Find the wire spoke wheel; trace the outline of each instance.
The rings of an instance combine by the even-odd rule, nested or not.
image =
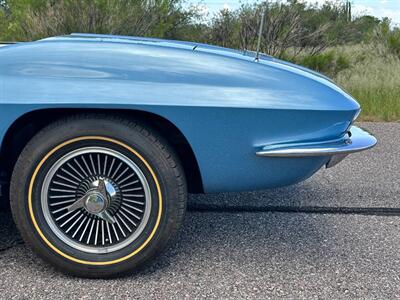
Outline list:
[[[146,124],[135,122],[127,117],[88,113],[62,118],[42,129],[27,144],[18,159],[12,175],[10,189],[10,203],[14,219],[24,241],[42,258],[60,270],[73,275],[92,278],[108,278],[129,274],[154,259],[170,244],[183,220],[186,206],[187,189],[183,168],[179,158],[163,136]]]
[[[149,185],[145,176],[138,166],[130,159],[121,153],[114,150],[102,147],[87,147],[75,150],[60,158],[49,170],[43,182],[41,197],[41,206],[45,220],[55,235],[68,245],[78,250],[90,253],[110,253],[121,249],[135,241],[144,229],[148,221],[151,209],[151,195]]]

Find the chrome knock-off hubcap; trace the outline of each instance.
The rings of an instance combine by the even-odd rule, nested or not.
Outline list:
[[[107,201],[106,199],[103,195],[98,192],[94,191],[89,193],[82,198],[82,199],[86,199],[83,204],[85,209],[90,213],[93,214],[98,214],[106,210],[107,205]]]
[[[88,213],[95,215],[104,220],[108,222],[113,224],[116,222],[114,218],[107,210],[110,205],[112,197],[116,197],[116,192],[112,185],[109,182],[102,178],[91,183],[91,188],[86,192],[87,193],[67,208],[69,212],[74,211],[81,208],[85,208]]]
[[[148,221],[151,209],[151,196],[149,184],[145,176],[137,164],[121,153],[111,149],[100,147],[87,147],[72,151],[61,158],[51,167],[46,176],[42,185],[41,206],[45,220],[55,235],[71,247],[89,253],[108,253],[122,249],[133,242],[143,231]]]

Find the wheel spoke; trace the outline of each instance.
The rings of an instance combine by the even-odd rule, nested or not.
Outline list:
[[[100,154],[97,154],[97,160],[98,174],[101,174],[101,167],[100,158]]]
[[[66,177],[59,174],[56,175],[56,176],[69,182],[75,184],[75,186],[78,186],[79,184],[79,180],[78,182],[76,181],[70,180],[72,179],[66,178]]]
[[[126,189],[120,190],[124,193],[134,191],[140,190],[144,189],[142,187],[139,187],[135,188]]]
[[[71,165],[73,164],[67,163],[68,166],[82,179],[86,178],[84,177],[86,176],[83,176],[80,172],[76,170],[76,168]]]
[[[145,205],[145,203],[143,202],[132,200],[124,198],[123,199],[124,201],[140,205]]]
[[[119,236],[116,229],[114,224],[112,224],[112,227],[117,240],[119,243],[120,238],[119,240]]]
[[[143,213],[143,210],[135,207],[126,203],[122,203],[122,205],[123,205],[137,211],[141,213]]]
[[[130,232],[132,232],[131,228],[127,225],[125,221],[119,216],[121,215],[117,215],[117,216],[125,226],[128,230]]]
[[[49,197],[52,199],[56,199],[69,198],[75,198],[75,195],[54,195]]]
[[[51,191],[60,192],[71,193],[75,194],[76,192],[75,190],[71,190],[59,189],[52,188],[50,189]]]
[[[91,236],[95,222],[95,218],[94,220],[93,218],[92,223],[88,237],[87,242],[85,243],[89,244],[91,237]]]
[[[97,245],[98,236],[99,228],[99,221],[98,219],[96,223],[96,227],[95,240],[94,245]]]
[[[121,185],[121,188],[125,188],[126,187],[134,184],[139,183],[139,180],[134,180],[136,181],[133,181],[123,185]]]
[[[74,189],[77,187],[75,186],[74,186],[67,184],[56,181],[53,181],[54,184],[59,185],[66,187],[68,187]]]
[[[78,211],[68,219],[62,224],[60,226],[61,228],[68,223],[81,212]]]
[[[83,173],[85,176],[83,177],[88,177],[88,175],[79,162],[75,157],[74,160],[74,161],[79,168]]]
[[[79,231],[80,229],[86,221],[88,217],[89,216],[85,216],[84,220],[83,220],[75,231],[73,235],[72,234],[73,239]]]
[[[83,238],[90,223],[90,220],[92,219],[88,218],[87,222],[84,229],[81,234],[80,239],[79,237],[79,242],[81,242]]]
[[[54,211],[52,211],[53,214],[57,214],[59,212],[67,209],[69,207],[63,207]]]
[[[124,207],[121,207],[121,209],[122,209],[134,217],[139,220],[141,220],[141,218]]]
[[[125,197],[128,197],[141,198],[145,197],[145,195],[141,194],[124,194]]]
[[[66,231],[67,234],[76,224],[83,216],[83,214],[81,214],[73,223]]]
[[[119,185],[120,185],[135,175],[134,173],[133,173],[129,175],[122,180],[120,181],[116,180]]]
[[[104,224],[104,220],[102,220],[101,223],[102,238],[102,245],[105,245],[105,237]]]
[[[103,174],[107,174],[107,163],[108,157],[109,156],[105,155],[105,159],[104,163]]]
[[[117,213],[121,213],[126,219],[127,220],[133,225],[136,227],[137,227],[137,224],[130,218],[121,210]]]
[[[126,235],[120,224],[118,220],[116,218],[116,223],[121,231],[124,237],[126,237]]]
[[[76,176],[72,174],[72,173],[67,170],[63,168],[61,170],[65,173],[72,177],[74,179],[78,181],[78,182],[82,179],[80,179]]]
[[[111,177],[114,178],[117,173],[121,167],[122,166],[122,162],[121,161]]]
[[[111,165],[107,174],[108,177],[110,177],[111,172],[113,168],[114,164],[116,160],[117,159],[113,158]]]
[[[89,154],[89,158],[91,163],[91,165],[93,169],[93,174],[96,174],[96,169],[94,164],[93,159],[91,154]]]
[[[84,162],[86,169],[87,167],[88,173],[89,175],[93,175],[86,161],[84,156],[80,156],[82,157],[82,161]]]
[[[49,206],[56,206],[65,204],[70,203],[76,201],[75,199],[70,199],[72,200],[67,200],[59,202],[54,203],[50,203]]]
[[[110,244],[112,244],[113,243],[112,238],[110,231],[110,227],[108,222],[106,222],[107,231]]]
[[[68,212],[55,219],[57,221],[61,220],[62,219],[72,213],[74,211],[68,211]]]
[[[115,178],[115,181],[119,184],[120,184],[119,180],[129,169],[129,167],[128,167],[124,169],[125,170],[121,172],[117,178]],[[133,175],[132,173],[131,175]]]

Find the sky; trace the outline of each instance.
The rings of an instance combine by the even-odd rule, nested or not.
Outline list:
[[[400,0],[352,0],[353,6],[353,15],[364,15],[366,14],[373,15],[379,18],[387,17],[391,18],[394,23],[400,24]],[[189,0],[189,2],[195,4],[200,3],[200,7],[204,13],[208,12],[211,13],[216,12],[223,8],[233,9],[238,8],[243,1],[237,0]],[[318,3],[320,4],[325,2],[328,0],[302,0],[310,3]],[[243,2],[250,2],[248,3],[256,2],[256,0],[247,0]]]

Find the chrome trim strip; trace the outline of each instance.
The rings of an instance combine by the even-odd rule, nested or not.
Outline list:
[[[256,152],[256,155],[266,157],[298,157],[321,156],[346,155],[369,149],[375,146],[377,142],[376,138],[367,132],[355,126],[351,126],[349,132],[342,141],[330,142],[321,142],[320,144],[310,143],[309,145],[302,143],[295,143],[283,146],[269,146],[265,147],[260,151]]]

